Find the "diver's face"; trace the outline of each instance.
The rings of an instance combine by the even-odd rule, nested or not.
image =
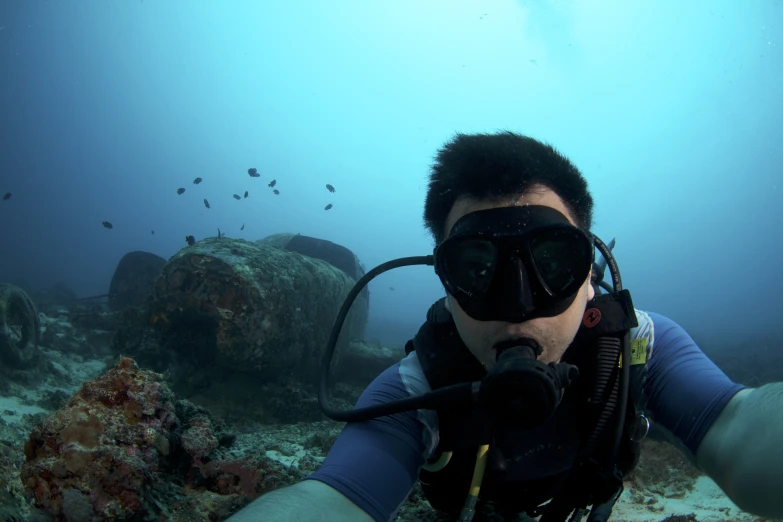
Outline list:
[[[499,321],[479,321],[472,318],[462,309],[456,299],[449,293],[447,301],[461,338],[472,353],[487,369],[491,369],[496,360],[496,351],[494,347],[499,342],[522,337],[533,338],[543,347],[543,354],[537,359],[545,363],[559,362],[564,353],[573,340],[580,326],[587,302],[594,297],[589,274],[571,306],[562,314],[552,317],[535,318],[521,323],[511,323]],[[530,191],[504,201],[461,198],[453,206],[446,221],[446,235],[450,233],[452,227],[459,219],[471,212],[511,206],[536,205],[548,206],[555,209],[567,217],[572,224],[576,225],[568,209],[560,197],[549,188],[538,185],[532,187]]]

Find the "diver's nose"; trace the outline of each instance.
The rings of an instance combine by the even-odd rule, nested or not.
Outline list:
[[[514,255],[509,260],[502,274],[502,278],[501,282],[504,296],[516,308],[524,313],[530,313],[533,309],[533,298],[529,283],[528,273],[523,262],[518,255]]]

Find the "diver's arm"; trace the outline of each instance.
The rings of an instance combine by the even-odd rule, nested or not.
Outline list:
[[[291,521],[304,522],[313,522],[338,520],[348,522],[372,522],[373,520],[369,515],[340,493],[331,487],[316,480],[306,480],[292,486],[273,491],[259,498],[230,518],[227,522],[287,522]]]
[[[733,397],[707,432],[696,453],[697,463],[741,509],[762,517],[775,519],[783,518],[783,438],[783,383],[773,383],[754,389],[742,390]]]

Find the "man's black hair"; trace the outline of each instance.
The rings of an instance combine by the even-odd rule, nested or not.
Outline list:
[[[551,146],[526,136],[506,131],[493,134],[458,134],[438,151],[430,176],[424,211],[425,224],[438,244],[445,239],[445,225],[448,215],[456,201],[463,196],[478,199],[500,199],[527,192],[535,183],[545,186],[553,191],[563,200],[579,227],[589,233],[592,223],[593,200],[584,177],[572,163]]]

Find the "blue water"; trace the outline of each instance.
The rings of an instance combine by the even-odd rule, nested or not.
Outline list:
[[[783,138],[783,4],[774,0],[691,2],[454,1],[220,2],[79,0],[66,2],[6,0],[0,4],[0,192],[13,195],[0,203],[0,280],[43,288],[61,281],[81,295],[105,293],[117,261],[129,250],[145,250],[167,257],[186,246],[184,236],[207,237],[218,233],[254,240],[276,232],[295,232],[328,239],[351,248],[369,268],[394,257],[429,254],[433,246],[421,219],[427,172],[437,148],[456,133],[511,129],[552,143],[586,174],[596,201],[596,231],[605,241],[617,237],[616,258],[637,307],[671,316],[708,347],[740,338],[766,338],[780,333],[783,241]],[[368,336],[396,343],[410,336],[443,290],[430,268],[399,269],[375,280]],[[261,178],[247,176],[249,167],[257,168]],[[266,185],[276,178],[279,196]]]

